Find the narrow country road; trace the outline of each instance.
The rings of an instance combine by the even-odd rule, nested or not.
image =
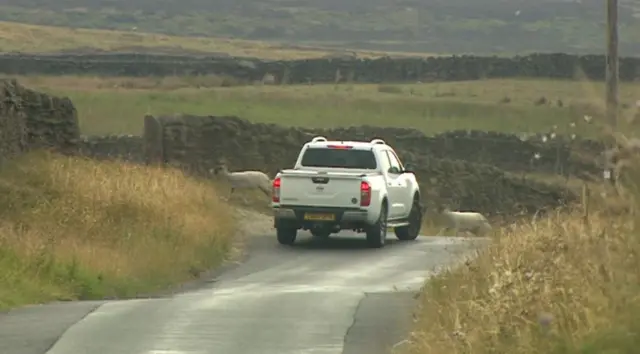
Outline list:
[[[452,264],[486,241],[479,239],[421,237],[415,242],[397,242],[391,232],[388,245],[382,249],[367,249],[363,237],[343,233],[321,243],[303,233],[294,247],[278,246],[274,236],[251,237],[249,259],[197,289],[165,297],[115,301],[62,303],[28,307],[0,315],[0,354],[250,354],[388,354],[392,346],[404,339],[409,331],[411,315],[416,303],[413,297],[434,269]]]

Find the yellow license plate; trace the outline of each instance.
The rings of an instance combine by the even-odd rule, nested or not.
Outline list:
[[[309,213],[305,213],[304,218],[305,220],[318,221],[334,221],[335,219],[335,215],[333,214],[325,214]]]

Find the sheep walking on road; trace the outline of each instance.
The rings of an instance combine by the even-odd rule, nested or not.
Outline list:
[[[222,164],[212,171],[215,175],[220,175],[230,183],[231,186],[230,197],[235,189],[260,189],[266,196],[271,196],[271,180],[269,176],[260,171],[247,171],[229,172],[226,165]]]
[[[443,220],[444,226],[438,233],[439,236],[444,231],[453,229],[456,236],[457,236],[459,232],[470,232],[475,235],[480,237],[484,236],[492,230],[492,227],[484,215],[476,212],[468,212],[452,211],[448,209],[443,209],[440,214]]]

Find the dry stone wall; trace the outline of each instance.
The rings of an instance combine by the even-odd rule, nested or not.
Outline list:
[[[226,117],[181,115],[153,118],[161,127],[163,145],[161,155],[157,156],[163,163],[182,168],[196,174],[205,175],[221,161],[226,161],[231,170],[261,170],[273,176],[281,169],[292,167],[301,146],[315,135],[324,135],[330,138],[358,139],[385,138],[396,147],[401,159],[412,162],[416,167],[417,177],[424,191],[423,196],[427,205],[445,203],[457,208],[481,211],[490,215],[505,214],[511,215],[520,212],[532,213],[539,209],[558,206],[574,199],[575,195],[562,187],[532,181],[508,174],[502,169],[490,164],[465,160],[465,151],[457,152],[457,160],[447,153],[458,149],[453,145],[439,143],[444,137],[428,138],[414,130],[363,127],[328,130],[317,130],[290,128],[269,124],[257,124],[235,117]],[[438,149],[430,150],[430,146],[441,147],[440,153],[432,153]],[[491,161],[500,160],[499,155]],[[509,151],[501,151],[502,156]]]
[[[15,83],[6,81],[0,82],[0,98],[2,101],[0,104],[0,159],[14,156],[26,150],[27,146],[27,137],[26,116],[24,110],[22,110],[15,98],[15,93],[12,89]]]
[[[488,78],[531,77],[572,79],[578,72],[590,79],[601,80],[605,78],[605,57],[601,55],[586,55],[582,56],[559,53],[545,54],[540,53],[510,58],[501,57],[459,56],[423,58],[391,58],[387,57],[375,59],[343,58],[324,58],[284,61],[267,61],[251,58],[217,57],[122,53],[100,54],[0,54],[0,73],[15,75],[40,74],[49,75],[75,75],[124,76],[142,77],[146,76],[223,75],[250,82],[270,77],[274,83],[331,83],[339,81],[366,82],[370,83],[432,81],[472,80]],[[620,80],[631,81],[640,78],[640,58],[620,58]]]
[[[32,149],[45,148],[51,148],[61,152],[72,152],[77,150],[80,134],[76,109],[68,98],[61,98],[28,89],[20,85],[14,80],[0,80],[0,157],[6,158]]]
[[[528,137],[526,140],[513,135],[495,132],[461,130],[448,132],[429,137],[414,129],[366,126],[330,129],[309,129],[304,131],[310,134],[319,134],[335,139],[347,139],[368,140],[378,136],[390,144],[403,150],[408,161],[414,161],[422,155],[443,159],[462,160],[470,162],[490,165],[508,171],[518,173],[528,173],[533,172],[551,174],[571,175],[587,178],[599,172],[595,159],[594,151],[602,151],[601,144],[588,140],[575,140],[560,136],[545,142],[540,135]]]
[[[121,160],[136,163],[141,163],[145,162],[145,157],[143,144],[144,142],[143,137],[131,135],[107,135],[105,136],[82,136],[78,148],[78,152],[84,156],[102,160]]]

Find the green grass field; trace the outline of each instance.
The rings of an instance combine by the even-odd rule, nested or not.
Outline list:
[[[603,110],[601,97],[604,90],[603,84],[572,81],[534,80],[495,80],[397,85],[356,85],[268,86],[207,87],[199,88],[190,87],[190,79],[104,79],[77,77],[27,77],[20,80],[26,85],[59,95],[70,97],[78,109],[83,134],[141,134],[143,116],[150,113],[156,115],[179,113],[210,115],[235,115],[256,122],[276,123],[294,126],[321,127],[368,124],[382,126],[412,127],[429,134],[455,129],[475,129],[508,132],[548,132],[555,124],[561,132],[568,129],[571,122],[582,123],[584,114],[596,116]],[[636,114],[635,100],[640,99],[640,84],[623,84],[620,89],[624,117],[631,117]],[[591,136],[599,132],[593,125],[578,124],[574,132]],[[543,104],[537,102],[543,97],[548,101]],[[623,120],[622,126],[628,128],[628,124]]]

